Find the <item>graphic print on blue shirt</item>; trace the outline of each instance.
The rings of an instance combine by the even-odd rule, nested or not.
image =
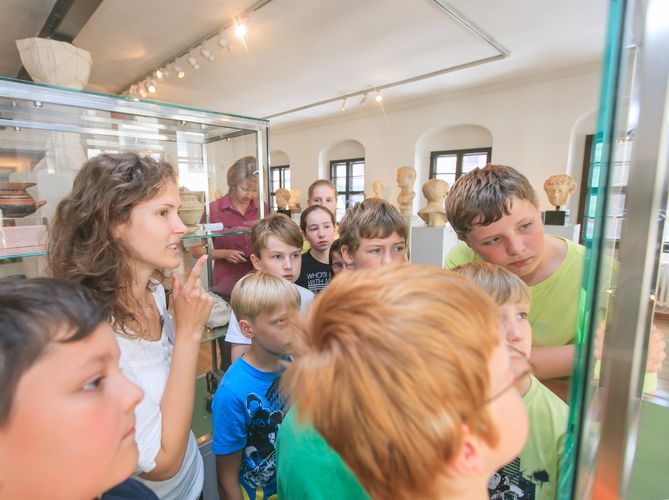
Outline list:
[[[247,396],[247,408],[249,419],[247,429],[247,443],[244,449],[240,474],[240,484],[249,486],[253,490],[258,490],[272,481],[275,476],[276,469],[275,450],[276,437],[283,418],[283,413],[281,409],[274,409],[264,406],[262,398],[253,392]],[[265,490],[265,494],[273,494],[274,492]]]

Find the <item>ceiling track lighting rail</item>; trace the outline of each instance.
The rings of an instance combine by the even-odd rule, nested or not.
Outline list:
[[[381,91],[435,77],[503,59],[510,56],[510,51],[481,28],[449,4],[441,0],[430,0],[454,20],[479,39],[497,52],[495,55],[444,68],[405,79],[363,89],[336,97],[322,100],[266,116],[265,119],[270,119],[337,102],[342,101],[341,111],[346,111],[346,101],[361,95],[360,106],[365,106],[368,93],[373,93],[376,102],[381,105],[383,98]]]
[[[184,78],[187,74],[177,62],[183,58],[194,70],[198,70],[200,66],[195,55],[197,51],[205,61],[212,62],[215,58],[212,51],[207,47],[214,39],[221,49],[230,51],[230,43],[224,34],[228,29],[233,28],[235,35],[242,40],[247,32],[247,27],[244,21],[252,14],[273,0],[258,0],[252,5],[225,25],[197,41],[187,48],[168,60],[161,63],[124,90],[121,94],[144,99],[147,93],[154,94],[157,90],[156,83],[162,81],[169,76],[170,67],[178,79]]]

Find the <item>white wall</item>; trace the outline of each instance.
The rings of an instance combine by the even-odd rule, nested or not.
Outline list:
[[[341,115],[333,119],[294,126],[270,128],[272,147],[282,151],[290,157],[292,185],[304,193],[312,181],[327,174],[318,170],[321,153],[341,141],[356,140],[364,147],[366,162],[366,185],[369,192],[373,181],[379,179],[385,183],[384,195],[394,203],[399,190],[395,183],[395,169],[402,165],[413,165],[418,171],[416,209],[423,203],[419,182],[427,179],[430,161],[420,161],[420,147],[434,130],[464,125],[482,127],[492,138],[493,162],[514,166],[525,174],[536,189],[545,207],[549,206],[543,190],[543,181],[551,174],[570,173],[580,182],[583,143],[586,134],[594,131],[594,112],[598,105],[599,71],[593,71],[532,82],[511,83],[488,90],[474,90],[468,95],[448,96],[394,108],[384,101],[385,113],[376,111]],[[570,204],[573,215],[578,202],[575,196]],[[467,141],[458,132],[458,140]]]

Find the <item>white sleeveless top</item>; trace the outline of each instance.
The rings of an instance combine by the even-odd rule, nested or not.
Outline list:
[[[167,310],[163,286],[158,283],[154,283],[153,295],[159,311],[163,318],[163,327],[160,341],[150,341],[115,335],[120,349],[120,369],[127,378],[142,388],[145,396],[135,409],[136,421],[136,440],[139,452],[139,462],[134,477],[153,490],[161,500],[194,500],[198,498],[203,489],[203,461],[198,449],[194,434],[189,432],[188,443],[182,464],[176,475],[166,481],[151,481],[140,478],[139,474],[150,471],[156,467],[155,459],[161,446],[162,418],[160,405],[167,381],[172,356],[174,331],[172,319]]]

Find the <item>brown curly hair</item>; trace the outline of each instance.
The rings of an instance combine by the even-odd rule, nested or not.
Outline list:
[[[164,187],[167,181],[176,181],[177,177],[174,167],[165,161],[157,161],[149,157],[142,158],[132,153],[118,154],[102,154],[85,162],[75,179],[71,193],[60,201],[49,227],[49,267],[51,275],[74,281],[94,290],[98,296],[110,305],[115,325],[126,334],[128,323],[138,319],[132,311],[139,310],[137,302],[130,294],[132,280],[128,250],[119,239],[113,237],[113,231],[118,225],[129,220],[132,208],[140,202],[155,197]]]

